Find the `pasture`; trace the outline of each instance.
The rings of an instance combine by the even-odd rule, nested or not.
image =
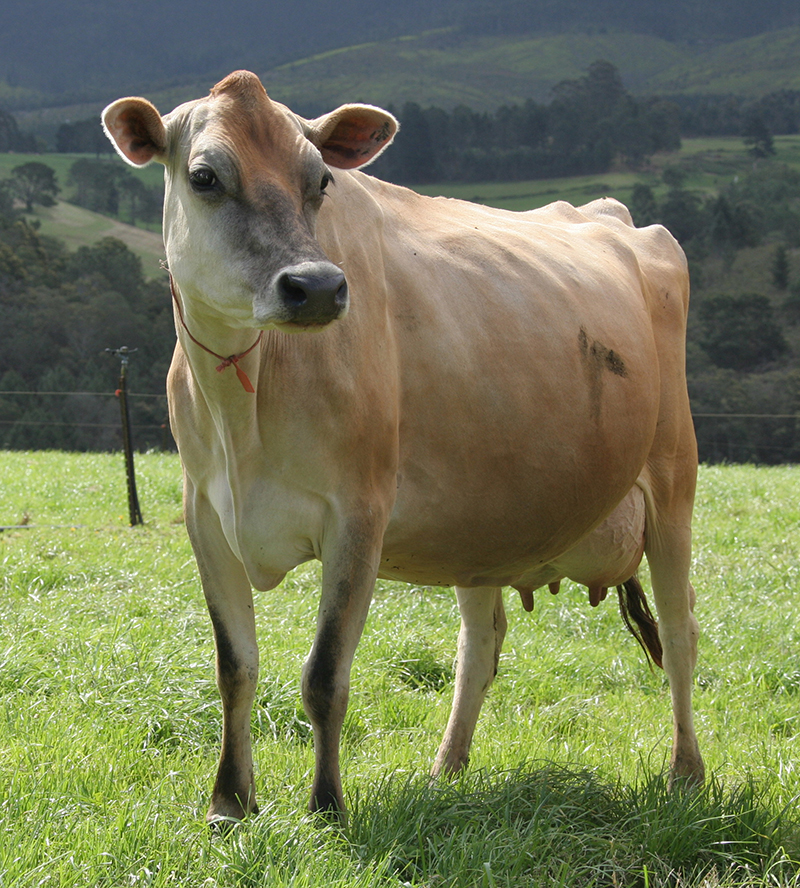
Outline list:
[[[635,184],[639,183],[649,185],[660,199],[669,190],[661,177],[665,167],[675,167],[685,175],[684,187],[704,198],[711,197],[756,166],[741,138],[735,137],[709,137],[704,138],[683,138],[680,151],[658,153],[640,170],[615,170],[600,174],[551,179],[511,182],[465,183],[444,183],[414,186],[414,190],[433,196],[439,195],[472,201],[509,210],[524,211],[540,207],[557,200],[565,200],[577,206],[607,195],[628,204]],[[775,160],[793,170],[800,169],[800,136],[790,135],[774,138]]]
[[[524,613],[515,592],[505,597],[510,623],[499,671],[478,724],[469,773],[454,783],[429,786],[426,779],[450,705],[458,616],[452,591],[380,582],[356,661],[342,752],[349,825],[343,832],[303,813],[314,759],[299,690],[300,667],[311,642],[319,576],[315,563],[296,570],[277,591],[256,595],[262,670],[253,724],[261,813],[226,837],[212,836],[203,821],[219,747],[220,706],[214,681],[212,634],[181,516],[180,469],[175,454],[137,455],[137,480],[146,526],[129,528],[122,455],[0,452],[0,881],[3,888],[38,886],[416,886],[747,886],[800,885],[800,467],[702,466],[696,509],[693,577],[702,632],[695,695],[698,734],[711,779],[699,794],[667,796],[663,774],[670,743],[669,702],[664,675],[650,669],[619,618],[613,596],[593,610],[583,589],[566,583],[556,598],[541,589],[532,614]]]

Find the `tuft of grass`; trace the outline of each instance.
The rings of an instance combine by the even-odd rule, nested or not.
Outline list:
[[[389,666],[393,673],[405,684],[413,690],[441,691],[453,682],[455,675],[455,668],[451,657],[449,662],[444,662],[428,644],[415,641],[407,643],[390,661]]]

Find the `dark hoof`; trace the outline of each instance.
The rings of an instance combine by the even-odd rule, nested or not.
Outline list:
[[[257,815],[259,810],[257,805],[253,805],[252,809],[246,810],[238,801],[233,805],[212,804],[206,816],[208,825],[213,834],[224,836],[229,834],[236,827],[242,824],[247,818]]]
[[[347,813],[345,807],[335,797],[327,796],[323,802],[318,796],[312,795],[308,807],[309,812],[315,815],[321,823],[336,826],[346,827],[347,822]]]

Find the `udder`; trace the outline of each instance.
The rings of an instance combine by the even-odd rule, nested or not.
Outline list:
[[[553,593],[557,592],[562,579],[567,578],[588,587],[590,604],[596,606],[605,599],[608,589],[626,582],[637,570],[644,552],[645,512],[644,494],[638,486],[634,486],[611,514],[592,532],[566,553],[531,575],[526,575],[515,587],[519,590],[525,610],[533,610],[533,590],[547,584]]]

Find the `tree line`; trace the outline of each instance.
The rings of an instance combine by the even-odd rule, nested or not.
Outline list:
[[[444,181],[505,181],[562,177],[606,172],[615,163],[631,168],[641,167],[654,153],[679,149],[682,137],[732,135],[745,137],[754,145],[768,144],[772,136],[800,133],[800,90],[780,90],[755,100],[731,96],[678,96],[637,98],[626,92],[618,70],[610,62],[596,61],[582,78],[563,81],[554,88],[551,101],[546,105],[529,100],[521,105],[503,106],[493,113],[477,112],[461,105],[449,112],[437,107],[423,108],[414,102],[393,110],[402,125],[394,145],[370,169],[379,177],[408,185]]]
[[[503,106],[491,114],[460,106],[449,111],[408,102],[401,108],[389,108],[399,119],[402,127],[393,147],[370,168],[375,175],[396,183],[417,184],[444,181],[505,181],[559,177],[606,172],[614,162],[637,168],[656,152],[678,149],[682,136],[752,135],[756,139],[800,132],[800,91],[780,90],[755,100],[732,96],[705,96],[633,97],[625,89],[619,72],[613,64],[600,60],[592,63],[584,77],[563,81],[554,88],[551,101],[545,105],[529,100],[521,105]],[[61,124],[57,132],[55,148],[59,152],[95,155],[96,161],[85,160],[77,203],[115,216],[119,201],[133,208],[130,215],[150,214],[152,197],[136,191],[135,176],[126,171],[109,172],[97,161],[113,152],[96,119]]]
[[[450,112],[434,107],[422,109],[417,103],[407,103],[400,110],[390,108],[398,117],[402,126],[394,145],[370,168],[380,177],[396,182],[415,184],[442,181],[501,181],[569,176],[605,172],[616,161],[635,167],[656,152],[677,149],[680,145],[680,114],[676,104],[656,98],[636,99],[625,90],[619,72],[610,62],[598,61],[592,64],[584,77],[559,83],[554,89],[551,103],[545,105],[529,100],[522,105],[503,106],[491,115],[460,106]]]

